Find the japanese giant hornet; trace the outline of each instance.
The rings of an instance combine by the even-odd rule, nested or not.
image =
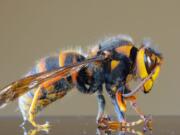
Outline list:
[[[154,82],[158,76],[163,59],[161,53],[147,45],[147,42],[142,43],[141,47],[137,48],[130,37],[124,36],[116,36],[104,40],[97,45],[85,56],[83,54],[71,51],[62,51],[58,56],[49,56],[41,59],[25,77],[8,85],[0,91],[0,105],[4,106],[11,101],[18,99],[19,103],[19,107],[23,117],[24,121],[28,121],[35,127],[39,129],[48,127],[49,124],[40,125],[35,122],[36,114],[53,102],[63,97],[75,86],[81,93],[90,94],[96,93],[98,101],[98,112],[96,120],[99,126],[117,127],[120,126],[129,127],[144,122],[146,123],[149,118],[142,113],[139,109],[136,102],[136,94],[140,89],[145,93],[149,93],[153,86]],[[103,84],[111,100],[117,114],[118,121],[112,121],[104,116],[105,104],[105,99],[103,93]],[[130,102],[133,109],[140,115],[140,119],[134,122],[127,122],[125,118],[126,106],[126,101]],[[130,89],[128,85],[131,80],[137,79],[138,77],[141,81],[139,84],[134,90]]]

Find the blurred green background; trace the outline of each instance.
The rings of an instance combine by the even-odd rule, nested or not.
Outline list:
[[[167,1],[163,0],[91,0],[84,0],[32,0],[28,1],[22,0],[0,0],[0,86],[1,88],[8,83],[21,77],[34,65],[37,60],[45,56],[53,54],[64,48],[74,48],[81,47],[85,49],[89,46],[94,44],[102,38],[119,34],[127,34],[131,36],[138,45],[139,45],[143,38],[149,37],[155,42],[157,47],[163,54],[165,59],[160,76],[157,81],[151,93],[147,95],[139,94],[138,102],[143,111],[147,114],[160,115],[180,115],[180,94],[178,82],[179,82],[180,54],[180,0],[171,0]],[[92,95],[90,96],[82,94],[75,90],[72,90],[68,95],[48,107],[42,113],[42,115],[96,115],[97,107],[96,97]],[[0,116],[12,116],[21,114],[17,110],[17,101],[0,110]],[[107,113],[114,113],[110,100],[107,97]],[[135,114],[132,109],[129,108],[128,114]]]

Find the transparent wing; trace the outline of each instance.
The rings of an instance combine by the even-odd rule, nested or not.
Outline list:
[[[22,95],[28,91],[32,89],[48,82],[52,80],[57,77],[60,78],[70,73],[70,71],[74,70],[78,70],[82,67],[88,64],[89,63],[93,62],[100,61],[104,60],[104,57],[100,56],[92,58],[85,60],[85,61],[73,64],[58,68],[53,70],[40,73],[33,75],[28,76],[19,80],[13,82],[8,85],[2,89],[1,88],[0,95],[0,106],[9,101],[12,101]]]

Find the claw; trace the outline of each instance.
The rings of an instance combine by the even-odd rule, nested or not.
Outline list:
[[[36,128],[41,130],[48,131],[49,126],[50,128],[49,122],[44,123],[46,124],[41,125],[37,125],[35,126]]]
[[[104,129],[108,127],[107,124],[107,119],[103,118],[102,118],[98,120],[98,128]]]
[[[113,119],[108,115],[104,115],[104,116],[100,118],[97,122],[98,126],[98,128],[104,129],[108,128],[108,121],[111,121]]]
[[[150,115],[145,117],[143,131],[146,132],[148,130],[152,130],[152,116]]]
[[[45,132],[46,135],[47,133],[48,135],[49,131],[48,129],[33,129],[29,131],[28,130],[28,134],[23,134],[26,135],[36,135],[40,133],[41,132]]]
[[[125,128],[125,122],[123,122],[113,121],[106,118],[104,118],[100,120],[98,124],[98,128],[103,129],[116,130],[120,129]]]

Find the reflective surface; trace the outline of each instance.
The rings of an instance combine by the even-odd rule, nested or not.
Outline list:
[[[37,122],[42,123],[46,120],[50,121],[51,127],[48,133],[44,131],[39,131],[33,130],[33,128],[28,124],[25,125],[26,129],[24,130],[18,126],[21,124],[22,120],[21,118],[9,117],[0,117],[0,134],[5,135],[46,135],[44,134],[53,135],[61,135],[59,134],[66,135],[71,135],[69,134],[78,135],[94,135],[98,133],[98,134],[103,135],[105,134],[110,135],[134,135],[132,134],[141,135],[147,135],[151,134],[156,135],[179,135],[180,133],[180,116],[162,116],[158,117],[153,117],[153,128],[152,132],[150,131],[145,132],[145,133],[142,131],[143,125],[139,125],[138,127],[133,127],[133,129],[127,129],[130,131],[119,131],[109,132],[102,130],[98,130],[95,121],[95,117],[52,117],[38,118]],[[130,121],[137,119],[136,117],[131,117],[127,119]]]

